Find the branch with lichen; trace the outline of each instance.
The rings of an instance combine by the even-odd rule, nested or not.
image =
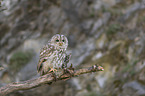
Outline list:
[[[40,86],[44,84],[50,84],[59,80],[65,80],[70,78],[73,77],[77,76],[82,74],[95,72],[99,71],[103,71],[104,70],[103,67],[95,65],[91,67],[86,69],[81,69],[73,71],[72,69],[72,71],[73,75],[67,74],[67,73],[58,78],[57,79],[52,76],[52,73],[47,74],[39,77],[35,79],[25,81],[21,82],[17,82],[11,83],[7,85],[0,88],[0,96],[5,96],[5,95],[15,91],[21,90],[25,90],[34,88]]]

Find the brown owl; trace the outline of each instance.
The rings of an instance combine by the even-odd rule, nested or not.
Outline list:
[[[68,65],[63,65],[66,64],[65,61],[65,60],[67,57],[66,50],[68,45],[68,41],[66,37],[63,35],[55,34],[57,35],[54,35],[48,43],[48,44],[43,47],[40,53],[40,57],[39,62],[37,66],[37,70],[39,74],[40,72],[40,75],[42,75],[52,72],[57,72],[61,69],[67,66]]]

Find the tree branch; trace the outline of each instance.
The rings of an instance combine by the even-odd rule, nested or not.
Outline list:
[[[74,71],[73,70],[73,75],[67,74],[62,75],[61,77],[57,78],[57,80],[55,80],[55,79],[52,75],[51,73],[44,75],[35,79],[25,81],[21,82],[19,82],[11,83],[7,85],[0,88],[0,96],[3,96],[10,93],[15,91],[22,90],[30,89],[40,86],[44,84],[49,84],[56,81],[61,80],[69,79],[69,78],[77,76],[82,74],[94,72],[101,71],[105,70],[103,68],[103,67],[95,65],[87,69],[81,69]]]

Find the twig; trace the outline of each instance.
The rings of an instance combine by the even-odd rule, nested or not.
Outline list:
[[[52,75],[51,73],[45,75],[37,78],[35,79],[25,81],[21,82],[19,82],[11,83],[7,85],[0,88],[0,96],[3,96],[10,93],[15,91],[22,90],[30,89],[40,86],[44,84],[49,84],[56,81],[61,80],[69,79],[69,78],[77,76],[82,74],[94,72],[101,71],[105,70],[103,68],[103,67],[95,65],[87,69],[80,69],[73,72],[73,76],[72,76],[69,74],[65,74],[55,80],[55,79]]]

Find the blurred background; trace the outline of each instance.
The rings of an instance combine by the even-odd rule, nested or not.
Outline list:
[[[39,59],[39,52],[43,45],[47,44],[48,40],[54,35],[58,33],[67,36],[69,43],[68,53],[72,52],[72,57],[70,61],[74,65],[76,69],[89,67],[95,64],[103,66],[105,70],[104,71],[81,75],[81,76],[72,78],[69,80],[56,82],[49,86],[45,85],[35,88],[28,90],[14,92],[6,96],[75,96],[145,96],[145,0],[3,0],[0,12],[0,67],[3,67],[4,69],[0,71],[0,86],[3,86],[9,83],[14,82],[18,82],[36,78],[40,75],[36,73],[38,72],[36,67]]]

